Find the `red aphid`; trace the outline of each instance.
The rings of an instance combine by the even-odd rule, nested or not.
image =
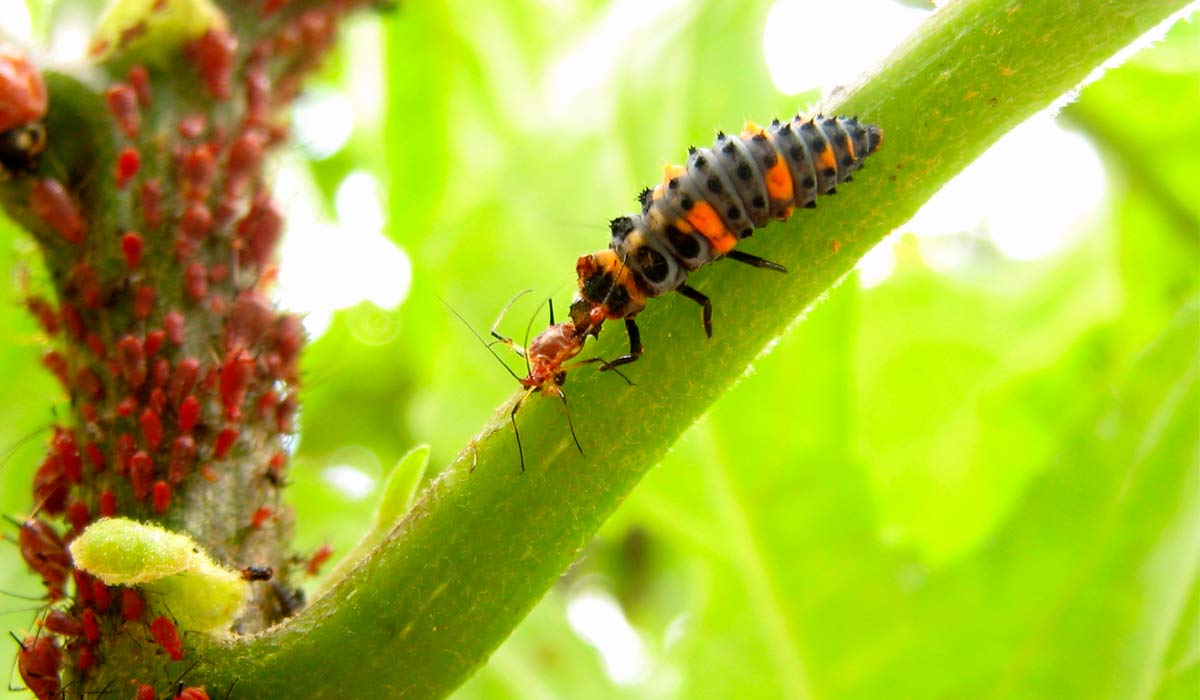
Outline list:
[[[133,231],[128,231],[122,236],[121,245],[122,253],[125,259],[126,264],[131,270],[137,268],[142,259],[144,248],[144,242],[140,234]]]
[[[53,178],[46,178],[37,182],[31,190],[30,204],[36,214],[71,243],[79,244],[83,241],[86,230],[86,225],[74,201],[62,183]]]
[[[121,83],[116,83],[106,91],[106,98],[109,109],[123,133],[131,139],[136,137],[141,124],[141,116],[137,93],[131,86]]]
[[[141,285],[136,288],[133,306],[134,317],[139,320],[146,320],[152,314],[157,294],[155,289],[148,285]]]
[[[89,642],[94,643],[98,641],[100,636],[100,632],[99,623],[94,610],[91,608],[86,608],[83,613],[81,619],[85,637]]]
[[[135,589],[126,587],[122,589],[121,609],[123,618],[127,621],[134,622],[141,620],[144,610],[144,601]]]
[[[157,694],[153,686],[142,684],[137,689],[134,700],[157,700]]]
[[[243,130],[231,145],[227,160],[227,176],[233,189],[238,189],[241,183],[255,175],[261,162],[266,141],[266,134],[259,129],[250,127]]]
[[[63,304],[59,312],[63,325],[66,329],[70,337],[77,340],[83,338],[85,333],[85,329],[82,318],[78,310],[69,304]]]
[[[144,344],[144,349],[148,358],[154,355],[161,349],[166,339],[167,334],[165,329],[153,329],[147,332]]]
[[[184,657],[184,647],[175,624],[164,616],[158,616],[149,625],[151,634],[155,640],[167,653],[172,660],[179,661]]]
[[[164,481],[160,480],[154,483],[152,494],[152,505],[153,509],[156,514],[162,514],[169,508],[171,500],[171,487]]]
[[[237,47],[237,39],[232,33],[225,29],[213,26],[200,38],[190,43],[187,47],[188,56],[200,73],[209,92],[216,98],[222,100],[227,99],[231,96],[232,78]]]
[[[202,113],[196,113],[182,118],[177,126],[177,130],[180,136],[187,139],[193,139],[197,138],[203,134],[207,125],[206,116]]]
[[[322,567],[333,555],[333,549],[330,545],[326,544],[317,549],[309,559],[305,566],[306,573],[311,576],[316,576]]]
[[[98,501],[98,514],[102,517],[112,517],[116,515],[116,500],[114,492],[110,489],[106,489],[99,494]]]
[[[71,637],[82,637],[84,633],[83,623],[77,618],[61,610],[51,610],[42,621],[42,624],[45,629],[56,634]]]
[[[57,455],[52,453],[42,463],[34,476],[33,491],[35,500],[44,512],[54,515],[64,512],[69,495],[70,483],[62,468],[61,460]]]
[[[120,401],[117,405],[116,410],[119,417],[130,417],[135,413],[138,407],[138,402],[136,397],[132,396],[128,396]]]
[[[181,433],[190,433],[194,427],[199,417],[200,409],[200,404],[198,399],[193,395],[189,395],[180,402],[178,413],[178,428]]]
[[[263,16],[267,16],[276,12],[287,4],[288,0],[265,0],[261,11]]]
[[[141,387],[146,378],[146,367],[144,347],[141,340],[132,335],[126,335],[118,342],[116,350],[117,359],[122,375],[127,383],[134,389]]]
[[[161,392],[161,387],[165,387],[171,376],[171,369],[169,360],[164,357],[160,357],[152,364],[150,372],[150,385]]]
[[[76,668],[81,674],[86,672],[95,665],[96,658],[94,648],[91,644],[84,644],[79,646],[76,656]]]
[[[86,607],[92,605],[92,592],[91,577],[85,572],[79,569],[74,569],[71,573],[75,587],[75,596],[76,602],[79,606]]]
[[[149,495],[153,487],[155,471],[153,459],[144,451],[136,451],[130,459],[130,471],[129,478],[134,491],[135,498],[140,501],[144,501]]]
[[[189,435],[180,435],[172,441],[168,474],[168,481],[173,485],[179,485],[187,475],[193,461],[196,447],[194,438]]]
[[[68,365],[66,360],[61,353],[52,350],[44,354],[42,364],[55,375],[66,389],[70,390],[71,386]]]
[[[57,700],[61,694],[61,683],[59,677],[59,670],[62,659],[61,650],[56,640],[48,636],[26,637],[21,644],[17,656],[17,665],[23,681],[28,689],[40,700]]]
[[[88,332],[85,338],[85,343],[94,355],[100,359],[104,359],[106,355],[107,349],[103,341],[97,333],[93,332]]]
[[[101,579],[92,579],[92,605],[96,611],[103,614],[108,610],[111,604],[112,600],[111,594],[106,584]]]
[[[213,220],[210,210],[203,202],[193,201],[186,206],[180,221],[180,229],[188,239],[198,241],[204,239],[211,230]]]
[[[289,394],[281,399],[275,409],[276,430],[281,433],[292,433],[294,425],[294,418],[299,406],[297,398],[293,395]]]
[[[82,501],[75,501],[68,505],[65,511],[65,519],[71,524],[73,533],[77,534],[83,530],[90,522],[90,514],[87,504]]]
[[[156,227],[162,222],[162,190],[161,185],[156,179],[143,183],[140,192],[140,201],[143,219],[150,228]]]
[[[90,442],[85,445],[85,453],[90,464],[95,472],[102,472],[105,467],[105,461],[103,453],[97,443]]]
[[[146,107],[150,106],[152,99],[148,72],[144,66],[138,64],[130,68],[128,75],[129,82],[133,88],[138,98],[139,106]]]
[[[148,407],[156,413],[161,415],[167,404],[165,394],[161,388],[154,388],[150,393],[147,402]]]
[[[194,262],[187,266],[185,270],[184,290],[189,298],[196,302],[200,302],[204,300],[208,293],[207,271],[202,263]]]
[[[32,518],[27,520],[21,525],[18,538],[19,548],[23,558],[31,569],[40,576],[49,590],[50,600],[56,600],[62,596],[63,586],[72,567],[71,560],[63,540],[50,524],[40,519]]]
[[[189,197],[203,197],[207,195],[216,174],[216,166],[213,147],[207,144],[201,144],[185,153],[181,167],[181,172]]]
[[[200,366],[199,360],[193,357],[185,357],[179,361],[170,379],[168,386],[168,394],[172,402],[176,402],[191,391],[199,378]]]
[[[251,346],[270,330],[273,319],[273,311],[269,302],[263,295],[251,290],[239,293],[230,311],[227,324],[226,348]]]
[[[69,275],[69,284],[79,295],[85,307],[93,310],[100,308],[101,294],[101,288],[95,270],[88,264],[84,262],[79,262],[72,269]]]
[[[269,389],[260,396],[257,404],[258,414],[259,418],[265,420],[272,416],[274,412],[276,403],[278,398],[276,393],[273,389]]]
[[[151,451],[157,450],[162,443],[163,435],[163,430],[160,416],[150,408],[146,408],[141,414],[139,418],[139,422],[144,442]]]
[[[47,108],[47,92],[40,73],[28,60],[24,52],[11,45],[0,45],[0,133],[40,120],[45,116]]]
[[[266,191],[260,191],[255,197],[249,211],[237,224],[237,233],[243,245],[238,258],[243,262],[250,262],[261,266],[269,263],[282,230],[283,218]]]
[[[256,66],[247,70],[245,78],[246,114],[247,123],[261,126],[266,124],[270,115],[270,79],[264,66]]]
[[[223,459],[229,454],[239,435],[239,430],[232,427],[226,427],[219,433],[214,441],[214,448],[213,446],[214,457],[218,459]]]
[[[140,169],[141,162],[140,153],[136,148],[130,147],[126,147],[118,153],[115,175],[116,173],[116,184],[119,189],[124,189],[130,180],[137,174]]]
[[[203,687],[186,687],[181,690],[176,697],[176,700],[210,700],[209,696]]]
[[[105,393],[104,386],[99,376],[88,367],[82,367],[76,372],[75,379],[75,385],[83,395],[94,400],[98,400],[102,399]]]
[[[251,527],[256,528],[260,528],[269,520],[274,517],[274,511],[270,507],[262,506],[255,511],[251,519]]]
[[[41,297],[31,296],[26,299],[26,306],[37,319],[40,325],[46,334],[51,336],[56,335],[59,329],[59,319],[52,305]]]
[[[116,453],[118,464],[118,473],[127,474],[129,469],[132,457],[136,449],[136,440],[132,434],[125,432],[117,435],[116,448]]]
[[[166,332],[168,338],[174,345],[181,345],[184,341],[184,319],[181,313],[177,311],[171,311],[166,314],[163,319],[163,327]]]
[[[99,412],[94,403],[88,402],[84,402],[80,403],[80,414],[84,419],[85,423],[93,425],[99,423]]]
[[[74,433],[56,425],[52,442],[52,446],[54,453],[58,458],[64,475],[71,481],[75,483],[81,483],[83,474],[82,463]]]
[[[226,416],[231,420],[241,420],[241,406],[244,402],[249,384],[254,372],[255,364],[253,356],[245,350],[238,349],[228,352],[221,368],[219,389]]]

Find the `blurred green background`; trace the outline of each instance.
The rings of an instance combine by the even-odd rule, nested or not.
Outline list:
[[[457,698],[912,697],[1200,697],[1200,401],[1197,396],[1200,247],[1200,27],[1180,22],[1160,41],[1082,90],[1078,100],[1013,132],[876,251],[771,349],[654,470],[566,575]],[[608,219],[632,209],[637,191],[715,130],[794,111],[873,64],[927,11],[927,3],[692,0],[556,0],[499,2],[404,3],[383,18],[358,18],[296,112],[298,148],[276,159],[276,179],[290,215],[280,302],[306,312],[315,339],[306,356],[304,406],[289,498],[298,513],[297,548],[348,550],[366,526],[381,478],[413,444],[431,444],[433,472],[449,462],[515,387],[439,300],[445,299],[483,331],[513,294],[530,287],[503,329],[519,337],[541,299],[570,300],[575,256],[606,245]],[[63,412],[63,395],[38,364],[44,341],[13,291],[0,309],[0,448],[9,448],[0,475],[0,510],[25,513],[47,423]],[[3,29],[69,57],[92,20],[95,2],[28,2]],[[0,221],[0,265],[15,285],[44,286],[29,241]],[[41,590],[9,545],[0,565],[0,590],[30,596]],[[824,28],[831,12],[852,13],[857,35],[791,39],[800,18]],[[0,626],[24,629],[39,603],[0,595]]]

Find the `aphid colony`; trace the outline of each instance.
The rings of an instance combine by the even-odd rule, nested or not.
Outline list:
[[[15,635],[18,672],[30,691],[40,699],[110,692],[87,687],[94,665],[116,646],[134,644],[158,675],[134,679],[138,698],[207,697],[203,689],[163,683],[165,665],[189,657],[189,630],[137,587],[106,585],[75,565],[66,547],[93,521],[112,515],[154,520],[238,483],[242,491],[228,511],[231,520],[220,550],[266,593],[275,589],[280,601],[246,624],[265,626],[302,606],[286,570],[317,571],[329,551],[306,558],[279,551],[279,561],[237,561],[249,552],[281,550],[279,489],[286,479],[287,458],[279,438],[293,431],[303,332],[300,316],[275,309],[264,292],[275,277],[274,254],[284,221],[262,174],[265,151],[287,137],[281,114],[334,39],[338,21],[356,2],[337,2],[281,13],[284,3],[261,0],[261,14],[270,27],[237,37],[226,22],[214,23],[198,37],[181,44],[170,75],[159,67],[99,62],[89,76],[107,76],[97,115],[87,123],[97,165],[85,172],[71,172],[53,146],[80,138],[63,117],[47,113],[59,96],[24,53],[0,43],[0,178],[10,215],[33,233],[45,256],[54,294],[24,299],[52,348],[41,360],[70,396],[69,418],[52,427],[49,449],[34,478],[32,514],[11,520],[14,528],[0,537],[17,541],[21,557],[46,586],[34,631]],[[60,114],[73,115],[75,93],[66,91]],[[194,84],[198,93],[182,100],[174,88]],[[150,12],[166,11],[172,4],[156,2]]]
[[[818,195],[834,194],[882,143],[882,130],[853,118],[820,116],[809,119],[798,116],[789,121],[774,120],[768,128],[749,123],[738,137],[720,132],[712,148],[692,148],[685,166],[666,166],[661,183],[640,193],[641,212],[613,219],[609,249],[579,257],[576,266],[579,290],[570,308],[570,320],[555,324],[551,306],[551,324],[523,349],[493,330],[492,335],[527,359],[527,377],[517,379],[526,390],[509,414],[516,432],[515,414],[530,393],[540,392],[565,399],[562,389],[568,371],[584,364],[600,362],[600,371],[614,370],[639,358],[644,350],[635,318],[650,299],[674,291],[701,305],[705,335],[712,336],[712,304],[709,298],[687,284],[687,274],[722,257],[764,269],[786,272],[785,267],[735,249],[736,244],[773,220],[786,221],[798,207],[815,208]],[[597,337],[605,320],[623,320],[629,340],[629,353],[608,361],[593,357],[569,363],[581,352],[588,337]],[[524,458],[517,432],[519,455],[524,470]]]

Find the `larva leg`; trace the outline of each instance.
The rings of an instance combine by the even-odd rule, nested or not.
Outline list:
[[[626,318],[625,323],[630,345],[629,353],[604,364],[599,371],[615,370],[616,367],[634,362],[640,357],[644,349],[640,337],[640,331],[632,318]]]
[[[773,270],[782,273],[787,273],[787,268],[779,264],[762,258],[757,256],[735,250],[732,250],[725,254],[726,258],[756,267],[756,268]]]
[[[683,285],[677,291],[686,297],[702,305],[703,311],[703,323],[706,334],[710,339],[712,336],[712,304],[710,299],[705,295],[687,285]]]

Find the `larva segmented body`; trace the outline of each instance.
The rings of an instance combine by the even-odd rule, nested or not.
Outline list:
[[[806,120],[799,116],[789,121],[775,121],[766,129],[750,123],[739,137],[720,133],[712,148],[691,148],[686,166],[666,166],[662,183],[641,193],[642,212],[613,219],[611,223],[612,238],[608,249],[578,259],[579,294],[572,306],[572,318],[580,325],[598,308],[605,319],[625,319],[631,335],[631,354],[605,366],[609,367],[634,360],[639,351],[632,319],[644,308],[646,300],[676,290],[705,306],[705,327],[711,336],[711,305],[706,297],[686,285],[688,273],[721,257],[781,271],[783,267],[733,249],[738,242],[773,220],[787,220],[797,207],[815,208],[817,195],[835,194],[837,185],[850,179],[882,142],[882,130],[849,117],[818,117]]]

